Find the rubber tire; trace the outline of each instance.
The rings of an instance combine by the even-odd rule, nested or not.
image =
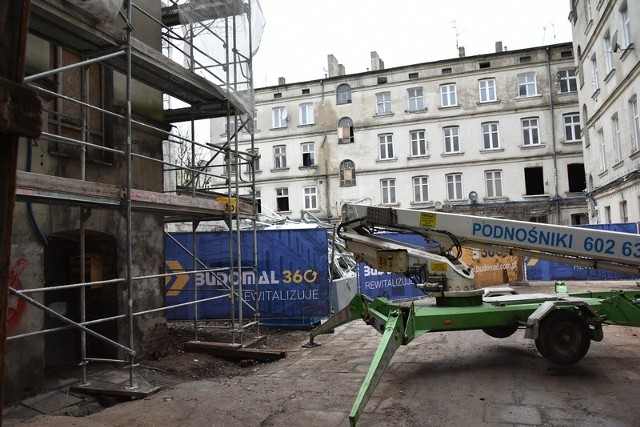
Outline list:
[[[518,325],[508,325],[510,326],[488,327],[482,329],[486,334],[494,338],[506,338],[514,334],[518,329]]]
[[[538,338],[535,341],[536,347],[541,355],[547,359],[560,365],[568,365],[573,364],[581,360],[589,350],[591,339],[591,334],[588,324],[576,313],[562,309],[558,309],[544,318],[541,324]]]

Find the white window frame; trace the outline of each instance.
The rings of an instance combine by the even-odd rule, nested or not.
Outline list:
[[[396,204],[395,178],[386,178],[380,180],[381,198],[382,204],[387,205]]]
[[[488,198],[498,198],[503,196],[502,175],[502,170],[485,170],[485,175],[486,193]]]
[[[594,92],[600,89],[599,76],[597,61],[595,54],[590,58],[591,67],[592,85]]]
[[[272,124],[274,129],[281,128],[286,128],[288,119],[286,109],[286,108],[281,106],[279,107],[274,107],[272,110]]]
[[[444,84],[440,86],[441,102],[441,107],[450,107],[457,106],[457,90],[456,83],[450,83],[448,84]]]
[[[459,126],[448,126],[443,128],[443,133],[444,153],[448,154],[459,153],[461,152],[460,133]]]
[[[304,203],[304,208],[307,210],[318,210],[318,194],[316,186],[310,186],[308,187],[304,187],[303,191]]]
[[[639,97],[635,96],[631,99],[630,104],[631,124],[633,141],[632,141],[634,152],[639,151],[640,149],[640,112],[638,102],[638,98]]]
[[[410,131],[411,151],[411,157],[428,156],[428,143],[426,139],[426,133],[424,129],[414,130]]]
[[[577,92],[577,86],[578,88],[576,72],[575,68],[571,69],[559,70],[558,73],[558,79],[560,86],[560,93],[570,93]]]
[[[394,152],[393,133],[386,133],[378,135],[378,153],[379,157],[378,160],[389,160],[394,159]]]
[[[613,55],[611,39],[609,32],[607,32],[603,39],[604,51],[604,55],[605,77],[613,70]]]
[[[424,102],[423,87],[415,87],[407,89],[408,101],[408,111],[420,111],[424,109]]]
[[[607,167],[606,150],[606,144],[604,136],[604,133],[602,129],[599,129],[597,133],[600,147],[600,166],[601,172],[602,172],[606,171]]]
[[[615,158],[614,163],[616,164],[622,161],[621,131],[620,128],[619,118],[617,114],[612,116],[612,132],[613,146]]]
[[[497,99],[496,84],[494,78],[487,79],[483,79],[479,80],[479,103],[491,102],[495,102]]]
[[[568,113],[563,115],[563,120],[565,132],[565,141],[568,142],[575,141],[579,141],[580,139],[581,126],[579,113],[576,112],[572,113]]]
[[[412,181],[413,185],[413,203],[424,203],[430,201],[429,194],[429,177],[425,175],[426,176],[419,176],[413,177]]]
[[[625,50],[631,43],[631,34],[632,36],[631,27],[631,21],[628,10],[628,6],[626,2],[625,2],[619,11],[620,18],[621,24],[621,47]]]
[[[301,144],[302,163],[302,167],[311,167],[315,166],[315,157],[314,142],[306,142]]]
[[[539,126],[539,121],[538,117],[529,117],[521,119],[521,123],[523,140],[523,146],[536,146],[541,145],[540,133]]]
[[[487,122],[481,124],[481,128],[483,137],[483,150],[489,150],[500,149],[499,126],[498,122]]]
[[[445,175],[447,199],[452,201],[457,200],[463,200],[462,173],[453,173]]]
[[[528,72],[517,75],[518,87],[518,97],[523,98],[536,96],[538,95],[537,88],[536,76],[535,72]]]
[[[278,145],[273,147],[274,161],[274,169],[287,169],[287,154],[286,145]]]
[[[376,114],[381,115],[392,114],[391,92],[382,92],[376,94]]]
[[[310,125],[314,124],[314,108],[313,103],[303,103],[299,105],[299,125]]]

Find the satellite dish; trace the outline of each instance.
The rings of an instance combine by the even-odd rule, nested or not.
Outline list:
[[[478,195],[477,192],[473,191],[471,191],[468,196],[470,201],[473,203],[477,203],[478,199]]]
[[[282,118],[283,120],[287,120],[288,116],[288,113],[286,109],[284,109],[282,113]]]
[[[436,201],[435,203],[434,201],[434,206],[436,210],[440,210],[442,209],[444,204],[443,203],[442,201]]]

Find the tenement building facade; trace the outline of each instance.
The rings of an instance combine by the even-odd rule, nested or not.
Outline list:
[[[328,56],[329,72],[324,79],[287,84],[282,77],[278,85],[256,89],[256,108],[252,149],[250,132],[240,131],[239,150],[252,150],[253,158],[245,162],[240,159],[233,175],[241,182],[255,173],[255,193],[263,213],[272,212],[297,220],[307,212],[320,219],[339,221],[342,204],[347,202],[390,207],[429,209],[570,225],[588,222],[576,69],[572,43],[566,43],[509,51],[498,42],[493,53],[466,57],[462,47],[458,58],[385,69],[376,52],[371,52],[371,70],[348,75],[332,54]],[[222,118],[211,122],[212,141],[224,141],[229,126]]]

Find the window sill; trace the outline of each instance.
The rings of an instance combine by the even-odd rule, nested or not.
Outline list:
[[[377,205],[380,207],[400,207],[400,203],[381,203]]]
[[[417,160],[429,159],[430,157],[430,155],[428,154],[424,155],[419,155],[406,157],[408,161]]]
[[[287,168],[279,168],[271,169],[271,172],[274,173],[285,172],[289,171],[289,170],[288,166]]]
[[[288,210],[284,211],[276,211],[277,214],[292,214],[292,211],[291,210]]]
[[[613,77],[614,75],[615,77],[616,72],[615,68],[612,68],[607,74],[604,79],[604,81],[608,83]]]
[[[338,145],[342,145],[351,144],[355,142],[353,141],[340,141],[339,139],[338,144]]]
[[[441,154],[442,157],[447,157],[460,156],[464,155],[464,152],[462,151],[458,152],[452,152],[446,153],[446,152]]]
[[[543,96],[540,94],[532,94],[534,95],[522,96],[516,96],[515,99],[517,102],[522,101],[530,100],[535,99],[539,99]]]
[[[608,169],[607,171],[606,169],[598,173],[598,177],[602,177],[601,178],[607,175],[608,173]]]
[[[623,52],[621,56],[621,60],[623,60],[629,55],[631,51],[635,49],[635,43],[630,43],[627,47],[623,49]]]
[[[634,160],[640,157],[640,149],[636,149],[631,153],[629,154],[629,158],[632,160]]]
[[[389,112],[387,113],[375,113],[373,117],[376,118],[382,118],[393,117],[394,115],[394,113],[393,112]]]
[[[535,198],[542,199],[551,199],[551,196],[548,194],[538,194],[530,195],[524,194],[526,195],[522,195],[523,199],[537,199]]]
[[[428,108],[426,107],[421,109],[415,110],[404,110],[404,113],[407,114],[419,114],[426,113],[428,110]]]
[[[296,126],[299,128],[303,128],[315,126],[315,123],[308,123],[302,124],[302,123]]]
[[[599,96],[600,92],[600,88],[596,88],[591,96],[592,99],[594,100]]]
[[[285,126],[281,126],[283,127],[273,127],[269,129],[272,131],[276,131],[285,130],[289,127]]]
[[[318,168],[318,166],[316,165],[312,165],[308,166],[301,166],[297,168],[300,170],[314,170]]]
[[[624,164],[624,160],[621,160],[612,165],[612,169],[616,170],[617,169],[621,168]]]
[[[497,197],[483,197],[483,202],[494,203],[500,203],[507,202],[509,201],[509,197],[505,196],[499,196]]]
[[[581,144],[582,141],[580,140],[565,140],[561,141],[561,144],[566,145],[574,145]]]
[[[398,159],[394,157],[395,158],[385,159],[376,159],[376,162],[379,163],[392,162],[396,162]]]
[[[539,143],[541,144],[536,144],[520,145],[519,148],[527,150],[530,149],[534,149],[545,148],[546,146],[546,144]]]
[[[576,95],[578,94],[578,91],[576,89],[575,91],[571,91],[561,92],[563,91],[557,92],[558,97],[559,96],[563,96]]]
[[[481,154],[488,154],[498,152],[503,152],[505,148],[499,147],[498,148],[482,149],[480,151]]]
[[[409,205],[416,208],[426,208],[433,207],[435,202],[431,201],[417,202],[413,201],[414,202],[410,202]]]
[[[438,110],[442,111],[447,110],[459,109],[462,107],[458,104],[454,105],[448,106],[440,106],[439,105]]]
[[[252,172],[254,172],[254,174],[261,174],[262,172],[262,170],[256,170]],[[245,175],[249,175],[252,173],[249,171],[244,171],[243,174]]]
[[[478,107],[479,106],[484,106],[493,105],[497,105],[502,103],[502,100],[500,100],[496,99],[496,100],[483,101],[479,101],[476,103]]]

